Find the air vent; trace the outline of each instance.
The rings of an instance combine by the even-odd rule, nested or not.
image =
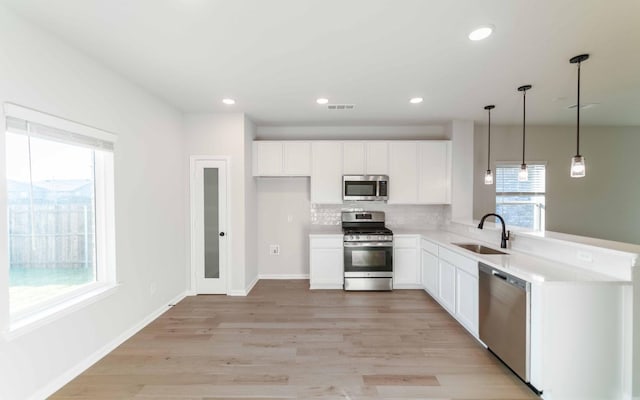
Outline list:
[[[583,103],[585,104],[581,104],[580,108],[582,109],[586,109],[594,107],[600,104],[601,103]],[[569,109],[575,109],[577,106],[577,104],[573,104],[567,107]]]
[[[355,108],[355,104],[328,104],[327,107],[328,110],[352,110]]]

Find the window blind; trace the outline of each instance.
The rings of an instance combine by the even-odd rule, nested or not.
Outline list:
[[[58,142],[90,148],[97,150],[113,152],[115,142],[117,137],[110,133],[71,121],[12,104],[6,103],[4,108],[6,117],[6,129],[8,132],[46,139]]]
[[[523,195],[545,195],[545,165],[539,164],[528,164],[528,181],[518,181],[518,173],[520,169],[520,165],[496,165],[496,194]]]

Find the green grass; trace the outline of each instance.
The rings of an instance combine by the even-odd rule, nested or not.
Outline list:
[[[9,287],[26,286],[68,285],[80,285],[95,281],[95,274],[93,268],[9,268]]]

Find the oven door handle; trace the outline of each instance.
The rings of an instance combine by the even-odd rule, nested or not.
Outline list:
[[[344,247],[356,248],[369,247],[393,247],[393,243],[391,242],[344,242]]]

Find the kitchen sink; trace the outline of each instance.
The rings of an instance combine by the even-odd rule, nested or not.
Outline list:
[[[469,243],[453,243],[454,245],[479,254],[483,254],[496,255],[496,254],[501,255],[507,254],[507,253],[488,247],[479,244]]]

